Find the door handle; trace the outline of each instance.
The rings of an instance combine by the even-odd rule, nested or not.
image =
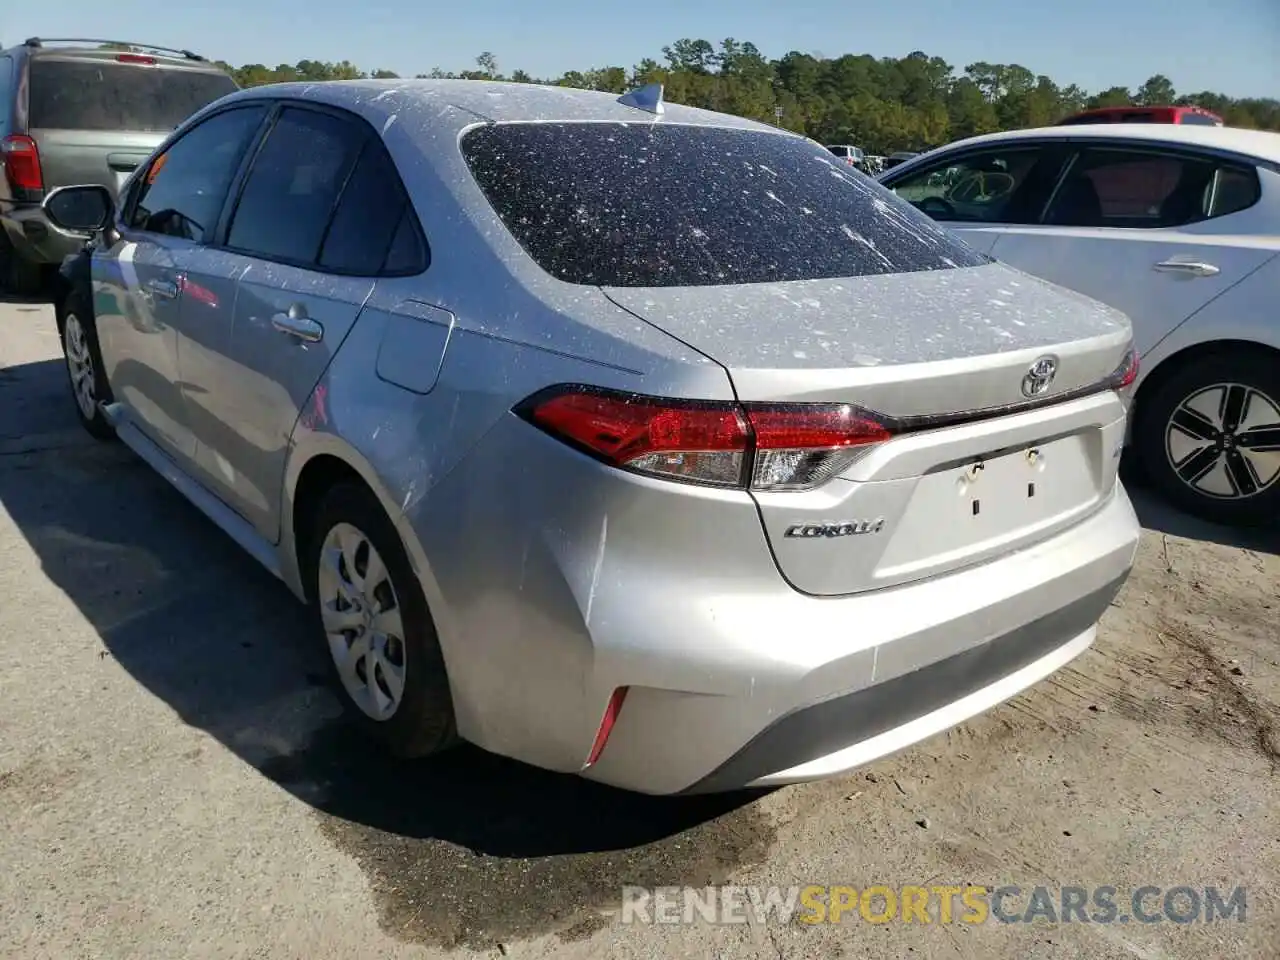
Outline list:
[[[323,328],[320,323],[308,317],[304,308],[299,305],[294,305],[286,312],[278,312],[272,316],[271,321],[274,328],[283,333],[305,342],[319,342],[323,336]]]
[[[1156,271],[1175,273],[1195,277],[1210,277],[1219,274],[1220,270],[1217,266],[1205,262],[1195,261],[1167,260],[1153,265]]]
[[[172,281],[157,279],[151,279],[146,282],[146,288],[153,294],[164,299],[174,299],[178,296],[179,290],[178,284]]]

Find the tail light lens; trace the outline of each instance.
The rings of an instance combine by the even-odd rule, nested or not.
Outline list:
[[[1139,360],[1135,349],[1131,346],[1126,353],[1121,363],[1108,379],[1108,385],[1113,389],[1120,391],[1126,390],[1133,385],[1137,378],[1139,371]]]
[[[871,445],[891,438],[891,431],[871,415],[845,404],[764,404],[671,400],[585,387],[563,387],[537,394],[515,412],[546,432],[608,464],[637,473],[699,484],[757,490],[794,490],[814,487],[844,469]]]
[[[43,191],[43,180],[38,150],[35,141],[27,135],[8,135],[0,143],[0,156],[3,160],[4,173],[12,189],[16,190]]]

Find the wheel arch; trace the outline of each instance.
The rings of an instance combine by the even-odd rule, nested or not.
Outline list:
[[[309,546],[308,540],[312,525],[327,492],[340,483],[349,483],[362,486],[374,492],[358,471],[341,458],[331,453],[321,453],[312,457],[303,464],[292,493],[289,520],[297,569],[301,572],[303,555]],[[307,586],[304,582],[299,584],[304,594]]]
[[[1280,366],[1280,349],[1260,341],[1232,338],[1194,343],[1184,347],[1164,358],[1140,383],[1133,399],[1133,413],[1130,430],[1134,429],[1142,422],[1144,415],[1143,399],[1155,396],[1163,385],[1192,363],[1208,357],[1247,351],[1254,351],[1271,356]]]
[[[358,450],[337,436],[300,426],[294,437],[294,449],[286,469],[282,494],[279,554],[282,578],[296,596],[305,602],[308,595],[303,581],[301,560],[311,520],[325,492],[338,482],[347,481],[364,486],[379,503],[399,535],[414,572],[422,586],[427,603],[438,632],[443,631],[448,615],[422,545],[399,504],[381,481],[370,463]]]

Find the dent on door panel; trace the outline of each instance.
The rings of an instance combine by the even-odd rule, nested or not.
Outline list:
[[[449,311],[417,301],[402,301],[391,311],[369,311],[385,315],[384,332],[378,349],[376,371],[379,379],[421,395],[429,394],[437,383],[455,321],[454,315]]]

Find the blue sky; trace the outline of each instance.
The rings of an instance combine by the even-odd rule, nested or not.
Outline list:
[[[624,4],[602,0],[365,0],[185,0],[161,5],[151,0],[62,1],[0,3],[0,40],[9,45],[31,35],[113,36],[189,48],[236,64],[348,59],[365,69],[384,68],[411,75],[438,66],[448,70],[470,69],[480,51],[493,51],[503,72],[522,68],[537,76],[557,76],[567,70],[612,65],[630,66],[648,55],[661,60],[661,47],[681,37],[751,40],[770,58],[793,49],[832,56],[848,52],[898,57],[918,48],[960,67],[975,61],[1016,62],[1058,80],[1095,90],[1114,85],[1137,86],[1154,72],[1166,73],[1181,93],[1209,89],[1235,96],[1280,96],[1280,0],[917,0],[633,0]]]

